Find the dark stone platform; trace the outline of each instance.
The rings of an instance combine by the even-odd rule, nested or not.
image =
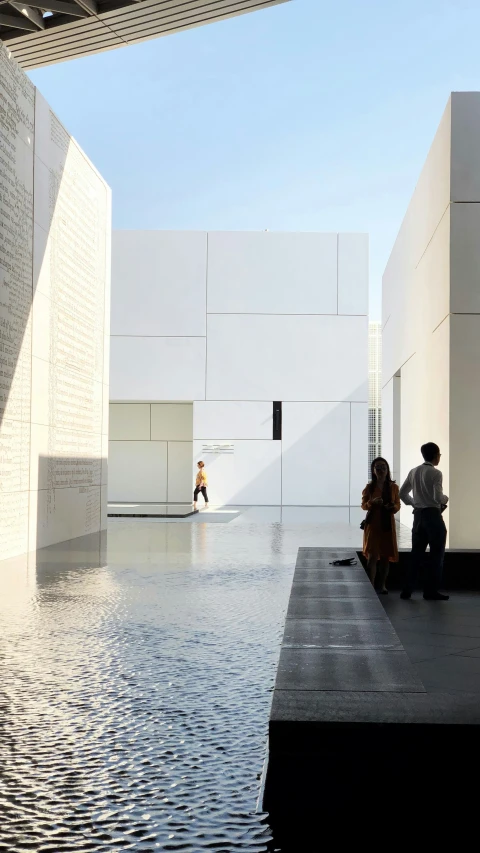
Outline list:
[[[355,649],[372,648],[376,649],[391,648],[401,650],[402,645],[393,627],[383,620],[377,620],[345,619],[338,621],[319,619],[300,619],[290,618],[286,622],[283,644],[283,649],[297,645],[304,648],[332,648]]]
[[[321,691],[354,691],[361,690],[373,692],[384,691],[415,692],[424,692],[424,688],[419,681],[405,652],[400,649],[370,648],[366,649],[346,648],[303,648],[282,647],[278,668],[275,692],[306,690],[318,692],[321,684]]]
[[[442,587],[449,590],[480,590],[480,550],[467,550],[447,549],[444,560],[443,579]],[[411,557],[411,550],[399,548],[399,562],[390,566],[388,584],[388,588],[398,590],[402,588],[404,579]],[[366,568],[366,561],[360,551],[357,556]],[[421,587],[421,576],[418,581]],[[426,559],[430,558],[427,552]]]
[[[372,811],[374,802],[385,795],[400,808],[410,787],[421,791],[423,808],[432,797],[432,811],[440,808],[434,792],[448,788],[449,806],[465,807],[468,798],[463,788],[453,785],[480,758],[480,695],[476,694],[428,693],[361,566],[335,568],[328,563],[356,555],[350,551],[306,548],[299,550],[286,621],[269,724],[269,755],[263,802],[264,809],[269,812],[276,848],[287,851],[314,851],[324,846],[326,820],[331,829],[356,834],[355,820],[377,819]],[[432,837],[441,840],[440,827],[434,827]],[[448,622],[448,612],[440,616]]]
[[[108,505],[107,514],[108,518],[150,518],[179,519],[186,518],[198,513],[198,509],[194,510],[192,504],[133,504],[123,504],[118,503]]]

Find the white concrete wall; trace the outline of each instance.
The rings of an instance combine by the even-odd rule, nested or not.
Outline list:
[[[0,44],[0,135],[1,139],[0,206],[3,225],[0,240],[0,552],[1,559],[106,528],[106,495],[109,380],[110,192],[106,184],[58,120],[42,97]]]
[[[342,234],[246,232],[175,233],[165,232],[114,232],[113,277],[111,399],[117,401],[193,401],[193,476],[197,459],[203,458],[209,471],[211,503],[347,505],[358,502],[365,478],[367,450],[368,241],[366,235]],[[277,400],[284,404],[283,441],[273,441],[272,405]],[[218,443],[233,444],[233,452],[211,450]],[[340,458],[341,477],[332,460]],[[310,425],[305,432],[302,419]]]
[[[108,495],[109,502],[192,502],[193,404],[164,403],[110,403],[110,428]]]
[[[450,547],[480,548],[480,528],[477,522],[477,498],[475,485],[478,475],[475,448],[478,428],[478,377],[480,373],[478,312],[480,304],[479,204],[480,198],[480,93],[454,93],[449,101],[394,246],[383,278],[383,376],[384,380],[383,439],[385,451],[400,457],[399,480],[403,480],[410,468],[421,462],[420,445],[427,441],[436,441],[441,447],[445,491],[450,495],[450,506],[446,518]],[[402,521],[411,524],[411,511],[403,510]],[[401,389],[395,404],[394,384]]]

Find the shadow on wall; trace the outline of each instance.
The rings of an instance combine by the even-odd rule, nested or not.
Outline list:
[[[336,403],[285,403],[281,441],[258,440],[258,447],[278,445],[278,456],[249,481],[227,496],[220,494],[216,500],[216,476],[228,485],[238,479],[234,454],[211,453],[202,455],[200,450],[196,453],[194,463],[203,457],[209,477],[209,497],[211,502],[229,505],[278,505],[278,500],[258,500],[258,495],[280,495],[283,506],[344,508],[361,504],[361,493],[367,481],[368,469],[368,403],[347,400]],[[311,425],[306,417],[302,422],[297,416],[291,425],[288,412],[294,412],[293,407],[297,407],[296,415],[313,414],[315,406],[325,409],[325,414]],[[364,386],[360,386],[351,397],[364,393]]]
[[[73,553],[82,548],[81,539],[90,535],[97,535],[107,527],[107,497],[106,493],[107,459],[101,456],[95,457],[87,455],[70,456],[66,454],[59,456],[40,456],[38,460],[38,491],[31,491],[30,504],[31,529],[30,534],[30,551],[46,548],[60,542],[60,551],[65,554],[67,540],[75,540],[70,548]],[[50,547],[46,559],[53,553]]]
[[[35,205],[35,192],[38,176],[34,171],[35,149],[35,88],[15,65],[7,60],[3,65],[11,77],[12,101],[9,106],[10,123],[2,122],[2,134],[15,152],[15,158],[9,161],[10,169],[8,185],[4,186],[2,213],[8,217],[5,226],[6,236],[0,245],[0,359],[2,380],[0,386],[0,445],[2,464],[2,475],[0,479],[0,559],[28,551],[29,521],[30,462],[30,427],[32,416],[32,395],[35,391],[32,372],[32,354],[35,350],[33,324],[33,303],[48,241],[48,232],[41,241],[34,238],[40,227],[36,224]],[[46,194],[45,203],[52,219],[55,211],[66,158],[65,154],[60,157],[56,173],[50,172],[49,181],[38,191]],[[26,100],[26,108],[21,110],[17,98],[22,94]],[[25,138],[24,127],[28,130],[29,136]]]

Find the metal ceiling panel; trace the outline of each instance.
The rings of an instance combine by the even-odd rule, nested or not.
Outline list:
[[[151,39],[288,2],[290,0],[136,0],[46,0],[35,0],[31,6],[14,0],[0,0],[0,38],[23,68],[29,70]]]

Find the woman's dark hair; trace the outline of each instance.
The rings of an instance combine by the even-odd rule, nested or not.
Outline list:
[[[203,461],[199,461],[197,464],[198,466],[202,468],[204,467],[204,463]]]
[[[370,489],[370,493],[373,493],[377,484],[377,477],[375,471],[375,467],[378,462],[383,462],[387,468],[387,472],[383,489],[383,493],[382,496],[384,503],[389,504],[391,501],[391,485],[393,481],[391,476],[390,468],[387,460],[382,457],[376,457],[371,464],[371,481],[369,485]]]
[[[437,444],[432,442],[428,442],[421,447],[421,452],[423,457],[426,462],[432,462],[440,454],[440,450]]]

